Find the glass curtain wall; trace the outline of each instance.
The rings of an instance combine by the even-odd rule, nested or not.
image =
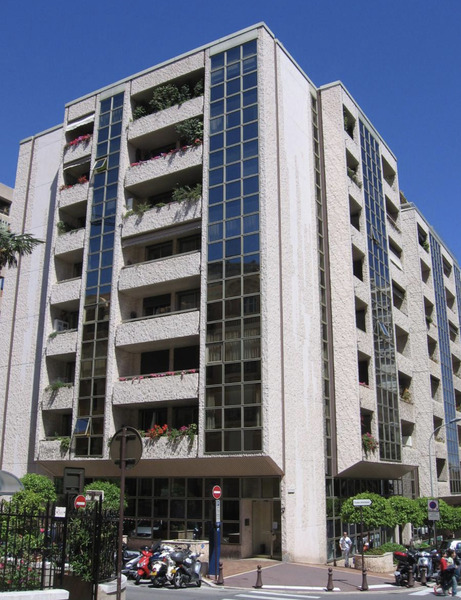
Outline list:
[[[363,177],[368,245],[369,270],[371,291],[376,386],[380,460],[401,461],[398,382],[396,365],[394,331],[392,317],[392,290],[389,269],[389,262],[387,246],[386,217],[382,184],[382,174],[379,147],[378,143],[361,121],[360,131]]]
[[[435,295],[441,369],[442,373],[442,383],[445,423],[456,418],[456,409],[453,380],[453,375],[449,333],[442,257],[440,245],[437,239],[430,233],[429,237]],[[457,424],[446,425],[447,448],[450,488],[451,493],[461,493],[461,480]]]
[[[82,341],[77,421],[74,430],[75,448],[75,456],[102,456],[103,450],[104,418],[110,306],[111,297],[112,271],[119,170],[124,94],[122,93],[101,101],[97,138],[96,161],[94,169],[89,248],[84,305],[84,319]]]
[[[255,40],[211,56],[209,185],[206,377],[206,399],[205,452],[249,452],[262,450],[260,307],[259,178],[258,141],[257,41]]]

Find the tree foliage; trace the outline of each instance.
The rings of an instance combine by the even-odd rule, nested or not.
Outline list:
[[[425,512],[419,503],[410,498],[401,496],[391,496],[388,500],[394,511],[396,518],[397,525],[403,526],[408,523],[412,523],[415,526],[422,526],[427,515],[427,509]]]
[[[116,483],[105,481],[99,480],[86,485],[84,488],[84,492],[87,492],[89,490],[102,490],[104,493],[103,509],[115,510],[119,510],[120,506],[120,487]],[[124,507],[127,508],[127,502],[124,498]]]
[[[390,503],[384,498],[376,493],[364,492],[347,499],[343,504],[341,508],[341,518],[344,523],[361,523],[363,514],[363,523],[369,528],[374,528],[383,526],[388,527],[394,527],[397,523],[396,515],[394,510]],[[353,507],[353,500],[367,498],[372,500],[372,505],[361,507]]]
[[[8,267],[17,267],[18,257],[31,254],[36,245],[44,243],[30,234],[16,234],[10,231],[6,225],[0,223],[0,268],[8,265]]]

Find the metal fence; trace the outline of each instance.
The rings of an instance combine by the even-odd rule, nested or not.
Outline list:
[[[34,590],[65,587],[65,578],[69,575],[77,576],[92,585],[92,597],[96,598],[97,583],[114,577],[116,572],[116,556],[118,533],[118,513],[102,510],[101,502],[91,502],[86,509],[67,509],[49,504],[42,510],[33,509],[29,511],[20,509],[13,503],[1,503],[0,508],[0,592],[11,591]]]

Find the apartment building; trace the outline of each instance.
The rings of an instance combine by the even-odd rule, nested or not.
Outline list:
[[[0,183],[0,225],[8,227],[9,225],[9,215],[13,194],[13,189],[9,187],[4,184]],[[0,313],[1,311],[1,307],[4,285],[4,275],[3,270],[0,266]]]
[[[269,555],[286,560],[321,562],[332,559],[342,530],[336,500],[366,490],[386,494],[429,495],[432,471],[434,492],[450,499],[461,491],[458,428],[444,423],[457,417],[460,394],[460,279],[457,261],[413,205],[405,201],[399,190],[396,158],[341,82],[316,88],[264,24],[259,24],[80,98],[65,106],[63,124],[21,142],[11,226],[47,240],[9,273],[1,325],[7,342],[0,347],[0,388],[2,429],[1,468],[19,475],[34,469],[62,481],[66,467],[83,469],[86,480],[120,477],[109,455],[109,440],[121,426],[132,426],[145,433],[142,458],[127,478],[127,533],[165,538],[186,537],[196,528],[206,537],[213,517],[212,486],[222,486],[222,553],[229,556]],[[434,441],[431,464],[427,446]],[[440,437],[431,435],[440,424]]]

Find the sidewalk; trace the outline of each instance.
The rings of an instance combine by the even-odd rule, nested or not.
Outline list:
[[[271,589],[308,590],[318,592],[326,591],[329,578],[329,568],[332,568],[332,582],[334,591],[353,592],[362,588],[362,572],[353,568],[335,567],[328,565],[314,565],[295,563],[288,563],[267,559],[257,559],[252,558],[238,560],[222,559],[224,586],[234,588],[253,589],[257,582],[257,566],[261,565],[261,581],[263,589]],[[369,591],[385,591],[390,592],[409,591],[404,587],[395,587],[393,573],[385,574],[367,573],[367,582]],[[215,576],[209,576],[205,581],[210,585],[216,585]],[[421,584],[415,583],[415,589],[419,588]]]

